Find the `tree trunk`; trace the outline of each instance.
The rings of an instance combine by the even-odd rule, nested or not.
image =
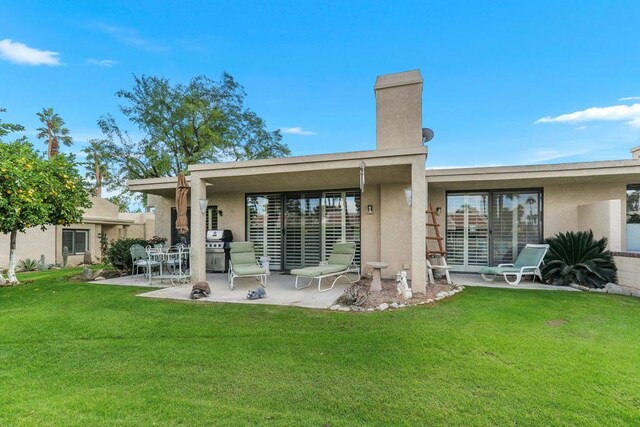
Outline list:
[[[95,189],[97,198],[101,198],[102,191],[102,177],[100,169],[100,165],[96,159],[95,167],[96,183]]]
[[[17,262],[16,257],[16,248],[17,230],[13,229],[10,234],[10,253],[8,275],[8,284],[15,285],[19,284],[15,272]]]

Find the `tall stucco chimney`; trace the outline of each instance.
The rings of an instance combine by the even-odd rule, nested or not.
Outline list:
[[[631,149],[632,159],[637,160],[639,160],[640,158],[640,146],[637,146]]]
[[[419,70],[413,70],[404,72],[382,75],[377,77],[374,89],[376,97],[376,142],[377,149],[384,149],[422,146],[422,96],[423,80]]]

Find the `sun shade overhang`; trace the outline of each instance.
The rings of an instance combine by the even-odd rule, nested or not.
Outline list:
[[[326,155],[304,156],[274,159],[199,165],[190,165],[189,170],[192,175],[204,180],[208,186],[207,191],[215,193],[222,192],[259,192],[313,190],[333,188],[359,188],[361,166],[364,162],[366,173],[366,186],[387,183],[410,183],[412,165],[421,162],[423,168],[427,152],[425,146],[407,149],[377,150]],[[176,178],[161,178],[149,180],[133,180],[128,183],[130,191],[135,191],[169,197],[175,192]]]

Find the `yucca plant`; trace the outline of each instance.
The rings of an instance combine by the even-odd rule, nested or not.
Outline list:
[[[18,263],[18,269],[22,270],[23,271],[36,271],[39,267],[40,264],[38,260],[32,259],[23,259],[25,260],[20,260]]]
[[[584,231],[561,233],[545,241],[550,247],[545,259],[542,269],[543,278],[549,283],[556,285],[566,285],[576,284],[592,288],[602,288],[609,282],[617,282],[617,269],[613,257],[606,248],[607,244],[606,236],[596,241],[591,230]]]

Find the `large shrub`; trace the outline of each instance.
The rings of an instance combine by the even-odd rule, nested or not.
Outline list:
[[[127,238],[118,240],[112,242],[111,245],[106,252],[106,261],[114,267],[120,270],[131,271],[132,267],[132,261],[130,251],[131,245],[138,244],[144,247],[150,244],[147,240],[139,238]]]
[[[550,245],[542,270],[543,277],[547,282],[557,285],[567,285],[576,284],[593,288],[602,288],[609,282],[615,282],[617,278],[617,270],[612,256],[606,248],[608,240],[604,237],[599,240],[595,240],[592,231],[584,231],[559,233],[552,238],[546,239],[546,243]]]

